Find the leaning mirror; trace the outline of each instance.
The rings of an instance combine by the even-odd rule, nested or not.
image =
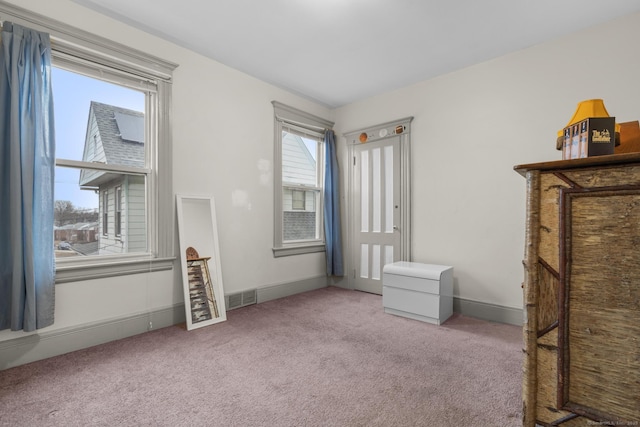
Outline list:
[[[190,330],[220,322],[226,320],[226,312],[221,269],[214,200],[210,197],[176,195],[181,267],[184,293],[186,321],[187,329]]]

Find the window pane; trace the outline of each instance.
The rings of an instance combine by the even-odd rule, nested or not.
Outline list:
[[[372,226],[373,232],[381,232],[381,191],[380,178],[381,174],[380,159],[380,148],[375,148],[370,151],[372,151],[372,178],[371,182],[372,186],[371,190],[372,194],[371,206],[372,210]]]
[[[54,234],[55,254],[56,258],[95,254],[97,250],[97,241],[100,233],[99,224],[99,195],[93,191],[81,190],[78,184],[79,170],[62,168],[57,167],[55,173]]]
[[[305,191],[297,190],[292,190],[292,209],[295,210],[304,210],[305,208],[305,199],[306,193]]]
[[[293,190],[286,187],[283,191],[283,241],[314,240],[319,238],[318,216],[316,214],[316,201],[320,194],[320,190],[305,191]],[[301,192],[304,196],[305,209],[296,209],[293,205],[293,194]]]
[[[109,196],[108,191],[102,191],[102,202],[99,209],[101,213],[102,221],[102,233],[104,236],[108,236],[109,224],[108,210],[109,200]]]
[[[361,246],[360,270],[360,277],[363,278],[367,278],[370,276],[368,275],[369,269],[369,248],[368,244],[364,243]]]
[[[318,142],[289,132],[283,131],[282,146],[282,179],[283,183],[307,185],[314,187],[318,185],[316,161]]]
[[[372,264],[371,279],[376,280],[380,280],[381,276],[380,272],[381,272],[382,267],[380,263],[381,246],[377,244],[372,244]]]
[[[54,236],[56,258],[79,256],[138,253],[147,251],[147,243],[146,180],[144,176],[69,168],[56,167],[55,189]],[[90,172],[95,176],[100,185],[92,186],[80,186],[80,177]],[[120,195],[118,206],[116,194]],[[118,225],[120,233],[116,235]]]
[[[361,170],[360,182],[361,190],[360,204],[361,216],[361,232],[370,232],[369,221],[369,214],[370,196],[369,189],[370,185],[369,170],[369,151],[362,151],[360,160]]]
[[[110,164],[145,167],[144,130],[145,93],[54,67],[52,71],[52,84],[54,95],[56,146],[56,158],[81,161],[93,161]]]
[[[114,196],[115,198],[114,205],[114,215],[115,237],[121,237],[122,229],[122,188],[123,187],[119,186],[115,188],[115,192]]]

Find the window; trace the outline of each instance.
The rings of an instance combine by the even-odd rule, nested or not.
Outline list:
[[[114,227],[115,225],[115,237],[122,237],[122,188],[123,187],[119,186],[115,188],[115,213],[114,218],[115,222]]]
[[[293,189],[292,191],[291,189],[292,195],[292,210],[305,210],[305,202],[306,192],[301,190]]]
[[[50,34],[52,49],[52,84],[54,103],[56,138],[55,227],[57,283],[141,272],[171,269],[173,265],[173,211],[170,111],[172,73],[176,65],[48,18],[2,2],[0,12],[3,19]],[[132,230],[126,247],[114,237],[119,226],[120,232]],[[110,114],[107,120],[112,132],[101,130],[102,113]],[[91,97],[89,102],[80,98],[84,93]],[[113,150],[115,142],[122,144],[121,149]],[[124,200],[125,196],[134,200]]]
[[[102,232],[103,236],[108,236],[108,192],[106,189],[102,194],[102,206],[101,204],[100,209],[102,212]]]
[[[274,165],[275,192],[274,233],[274,256],[282,256],[313,252],[324,251],[324,244],[322,196],[323,192],[324,152],[324,131],[334,126],[331,122],[274,101],[275,120]]]
[[[101,256],[149,253],[150,231],[147,226],[147,184],[152,182],[148,158],[151,153],[153,141],[146,142],[148,116],[146,112],[147,98],[152,101],[155,96],[154,92],[135,89],[97,78],[86,71],[82,74],[73,71],[73,64],[64,64],[68,69],[58,68],[54,59],[52,82],[54,97],[56,140],[56,174],[54,194],[56,203],[64,203],[72,207],[73,212],[91,210],[97,211],[101,222],[85,222],[75,214],[54,231],[54,239],[65,237],[71,247],[63,251],[56,251],[56,257],[71,263],[71,257]],[[123,227],[137,234],[123,244],[122,233]],[[126,204],[129,210],[122,211],[123,188],[133,200]],[[88,233],[80,231],[92,229],[96,232]],[[57,224],[63,222],[55,218]],[[103,233],[97,232],[100,227]]]

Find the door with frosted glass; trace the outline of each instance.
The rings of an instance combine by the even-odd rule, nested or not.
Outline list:
[[[382,294],[382,269],[385,264],[400,260],[400,250],[401,234],[399,229],[400,211],[400,136],[395,136],[377,141],[354,146],[354,243],[353,247],[354,265],[354,289],[378,294]]]

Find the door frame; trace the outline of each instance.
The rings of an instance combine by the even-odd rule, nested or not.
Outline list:
[[[400,137],[400,213],[399,217],[400,249],[399,260],[406,261],[411,261],[411,170],[410,153],[411,143],[410,136],[412,117],[404,118],[344,133],[348,150],[347,195],[346,215],[347,219],[346,233],[347,237],[346,245],[346,265],[347,287],[355,290],[355,265],[357,254],[354,245],[356,235],[354,214],[358,200],[354,196],[354,186],[357,181],[355,165],[355,146],[398,136]]]

